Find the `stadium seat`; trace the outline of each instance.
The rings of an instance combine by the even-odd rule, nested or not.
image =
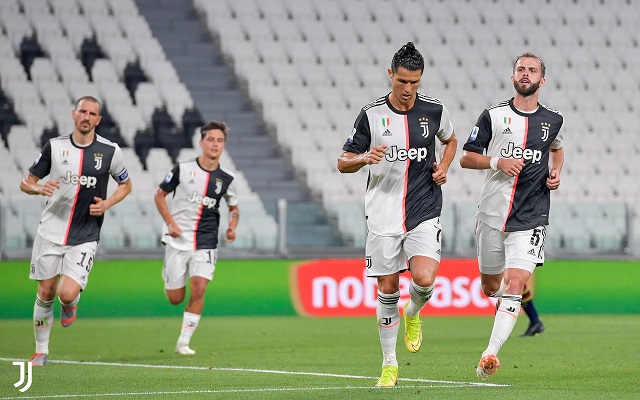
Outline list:
[[[528,49],[541,53],[547,65],[547,83],[540,101],[560,110],[567,119],[566,137],[567,159],[561,189],[552,194],[554,205],[584,199],[631,204],[640,193],[633,177],[640,173],[632,160],[640,156],[640,150],[633,132],[638,123],[637,96],[640,86],[637,24],[639,9],[630,2],[621,2],[617,8],[597,0],[582,2],[542,2],[532,9],[527,3],[498,0],[480,4],[465,2],[407,2],[330,0],[296,1],[223,0],[216,2],[197,0],[192,2],[248,94],[281,147],[291,152],[292,163],[322,200],[326,210],[337,215],[336,224],[346,237],[355,238],[353,218],[334,211],[341,197],[362,195],[366,173],[344,176],[335,173],[335,160],[361,108],[390,89],[386,70],[393,54],[405,41],[414,40],[425,56],[426,66],[421,91],[443,100],[448,108],[461,144],[484,108],[512,95],[509,79],[513,57]],[[41,139],[73,130],[69,105],[82,95],[93,95],[103,100],[126,145],[135,146],[138,131],[148,130],[149,145],[157,145],[151,119],[155,110],[165,106],[177,132],[198,149],[199,135],[190,136],[202,121],[185,123],[185,115],[197,105],[168,56],[151,28],[154,23],[141,15],[135,0],[4,0],[0,2],[0,83],[16,114],[1,134],[8,141],[12,171],[25,172]],[[600,249],[611,251],[625,241],[613,231],[628,229],[617,222],[599,232],[582,222],[582,214],[562,223],[549,247],[564,250]],[[444,195],[460,206],[450,210],[464,235],[455,239],[468,249],[468,228],[475,218],[462,204],[477,202],[484,176],[457,167],[458,158],[453,162]],[[136,61],[147,80],[129,93],[126,88],[126,65]],[[33,145],[25,150],[13,133],[21,132]],[[154,184],[139,183],[154,188],[158,173],[139,171]],[[343,187],[320,183],[329,178]],[[313,148],[318,155],[305,156]],[[0,189],[16,187],[0,183]],[[235,97],[227,105],[235,108]],[[602,182],[594,187],[594,177]],[[255,235],[248,241],[259,242]]]

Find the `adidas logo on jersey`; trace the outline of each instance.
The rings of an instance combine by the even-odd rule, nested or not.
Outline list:
[[[392,133],[388,130],[390,129],[386,129],[382,134],[381,136],[392,136]]]
[[[532,249],[528,251],[527,254],[534,256],[536,255],[535,250],[536,249]]]
[[[66,165],[69,164],[67,160],[65,160],[67,159],[63,160],[62,165]]]
[[[503,130],[502,134],[512,134],[512,132],[508,126],[505,130]]]

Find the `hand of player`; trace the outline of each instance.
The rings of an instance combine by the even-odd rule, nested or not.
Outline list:
[[[235,240],[236,236],[236,234],[235,229],[234,229],[230,227],[226,230],[226,242],[232,242]]]
[[[367,158],[366,160],[367,164],[378,164],[384,157],[388,146],[384,145],[380,145],[378,146],[372,147],[368,153],[367,151]]]
[[[171,237],[176,238],[180,237],[182,232],[181,233],[181,229],[180,229],[175,222],[168,225],[168,233]]]
[[[91,216],[95,217],[99,217],[103,215],[107,210],[109,208],[107,202],[102,199],[103,198],[95,197],[94,195],[94,199],[95,203],[90,205],[89,210]]]
[[[48,180],[44,185],[40,187],[39,191],[41,195],[49,197],[53,195],[55,189],[60,187],[60,181],[58,180]]]
[[[555,190],[559,188],[560,184],[560,175],[557,170],[551,170],[549,178],[546,179],[546,183],[547,187],[551,190]]]
[[[524,166],[524,162],[519,159],[503,158],[499,158],[497,166],[499,170],[509,176],[517,176],[522,170]]]
[[[433,165],[434,172],[432,175],[432,177],[434,181],[437,185],[443,185],[447,180],[446,176],[447,172],[448,171],[441,167],[440,166],[439,164],[434,162]]]

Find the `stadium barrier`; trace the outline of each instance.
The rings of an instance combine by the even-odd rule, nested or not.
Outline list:
[[[375,280],[364,278],[364,258],[359,259],[294,261],[288,260],[220,260],[206,295],[204,316],[278,315],[283,316],[341,316],[374,315],[376,310],[372,307],[375,290]],[[640,314],[640,292],[636,289],[640,278],[640,261],[622,261],[604,260],[594,261],[570,260],[566,261],[548,261],[536,271],[536,305],[542,314]],[[165,297],[161,275],[162,260],[111,260],[95,262],[87,288],[82,295],[79,318],[116,317],[181,316],[184,306],[170,306]],[[442,263],[436,290],[428,308],[424,310],[423,315],[491,315],[493,311],[486,298],[479,294],[475,260],[445,259]],[[0,282],[4,285],[0,295],[0,319],[15,318],[31,319],[37,284],[28,279],[29,265],[27,261],[0,261]],[[402,300],[407,298],[407,276],[403,276]],[[317,288],[324,292],[313,291],[315,278]],[[59,304],[53,308],[59,314]]]
[[[334,235],[339,231],[342,242],[329,245],[319,239],[315,242],[291,244],[298,237],[301,227],[291,216],[314,219],[318,215],[307,215],[299,209],[297,203],[279,204],[276,220],[265,225],[261,215],[250,217],[249,207],[243,209],[243,221],[238,228],[236,241],[229,243],[224,242],[224,229],[220,230],[219,249],[225,258],[278,258],[301,259],[334,257],[339,258],[358,257],[363,251],[366,233],[365,221],[363,217],[362,202],[341,202],[343,216],[329,214],[334,231],[320,230],[317,235],[329,234]],[[557,259],[579,259],[596,257],[615,258],[640,258],[640,220],[632,211],[630,207],[622,203],[604,203],[584,202],[575,204],[553,203],[545,245],[546,256]],[[120,204],[109,211],[102,229],[97,259],[156,259],[162,257],[163,249],[161,241],[162,221],[154,210],[148,211],[146,219],[139,224],[129,224],[130,219],[141,212],[139,208],[133,212]],[[0,259],[29,259],[45,198],[24,196],[18,200],[9,201],[0,197]],[[473,202],[452,202],[444,204],[441,219],[443,227],[442,242],[442,253],[444,257],[467,258],[475,257],[476,250],[474,233],[477,204]],[[226,211],[221,212],[221,225],[226,227]],[[343,223],[347,215],[349,223]],[[145,204],[153,201],[150,197]]]

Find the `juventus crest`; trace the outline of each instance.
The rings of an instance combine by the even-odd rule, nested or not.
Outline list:
[[[102,166],[103,155],[101,154],[96,153],[94,154],[95,168],[96,170],[100,170]]]
[[[549,135],[550,124],[546,122],[541,122],[542,136],[542,140],[545,141],[548,139]]]
[[[427,138],[429,134],[428,118],[426,117],[422,117],[420,118],[419,119],[420,125],[422,129],[422,137]]]

